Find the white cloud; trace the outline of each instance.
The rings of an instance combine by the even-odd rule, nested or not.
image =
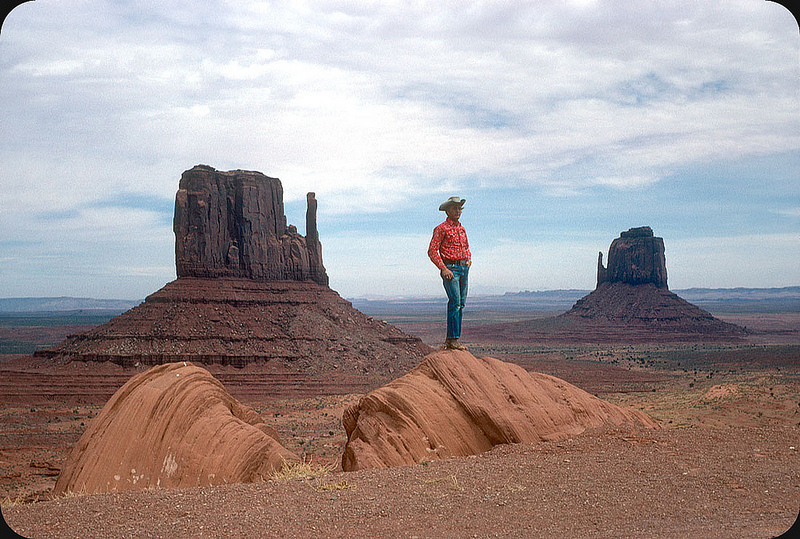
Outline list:
[[[800,206],[792,207],[793,208],[781,209],[773,210],[776,214],[792,218],[800,218]]]
[[[0,71],[0,115],[11,128],[0,131],[0,220],[20,222],[14,233],[29,237],[41,212],[76,212],[76,235],[105,224],[85,208],[124,192],[172,198],[181,172],[200,162],[220,169],[251,168],[282,179],[287,200],[300,200],[311,190],[327,203],[330,214],[390,211],[429,193],[531,187],[553,196],[592,197],[600,189],[621,192],[653,190],[666,177],[700,163],[800,151],[800,113],[797,108],[798,46],[796,23],[782,7],[753,0],[707,2],[553,1],[539,2],[298,2],[214,1],[205,3],[136,1],[124,5],[86,0],[77,3],[35,2],[18,7],[3,27],[4,57]],[[516,288],[519,272],[495,280]],[[709,177],[707,189],[712,192],[723,179]],[[127,225],[153,228],[129,215]],[[547,254],[523,248],[536,261]],[[566,266],[556,273],[577,278]],[[363,246],[376,257],[375,246]]]

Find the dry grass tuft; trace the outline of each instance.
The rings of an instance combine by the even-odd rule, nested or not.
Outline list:
[[[21,493],[14,498],[7,497],[0,501],[0,507],[5,508],[16,507],[14,506],[32,504],[39,502],[42,499],[40,494],[31,494],[25,495]],[[44,499],[47,500],[51,498],[45,497]]]
[[[329,491],[342,490],[355,488],[355,485],[349,484],[347,480],[343,480],[332,484],[318,485],[313,488],[318,492]]]
[[[0,508],[8,508],[23,504],[24,502],[23,496],[21,494],[13,499],[8,496],[1,501],[0,502]]]
[[[301,462],[288,462],[284,460],[281,469],[272,473],[267,479],[274,481],[280,481],[294,479],[305,479],[325,476],[335,468],[335,464],[321,465],[315,465],[310,458],[307,462],[304,457]]]

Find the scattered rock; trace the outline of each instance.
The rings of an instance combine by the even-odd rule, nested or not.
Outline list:
[[[547,375],[528,372],[518,366],[487,357],[475,358],[469,351],[445,351],[432,352],[411,372],[368,394],[343,414],[343,422],[348,438],[342,460],[344,471],[414,464],[429,460],[482,453],[499,444],[559,440],[582,432],[587,429],[607,425],[634,425],[656,428],[659,424],[641,411],[625,409],[602,400],[560,379]]]
[[[162,488],[244,483],[262,480],[287,462],[299,461],[298,457],[283,447],[276,431],[262,421],[258,413],[234,399],[208,371],[186,362],[160,365],[133,377],[114,394],[98,415],[91,422],[63,465],[54,489],[54,495],[76,492],[95,493]]]
[[[738,394],[739,390],[738,386],[729,384],[723,384],[719,385],[715,385],[708,390],[703,396],[703,400],[708,400],[721,399],[725,397]]]

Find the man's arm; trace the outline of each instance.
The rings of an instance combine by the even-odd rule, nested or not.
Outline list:
[[[448,269],[442,260],[441,255],[439,250],[444,236],[444,232],[438,225],[434,230],[433,235],[428,250],[428,255],[430,259],[440,270],[442,277],[447,280],[451,280],[454,276],[451,270]]]
[[[434,229],[433,234],[428,250],[428,258],[441,270],[447,268],[442,260],[439,250],[445,233],[438,226]]]

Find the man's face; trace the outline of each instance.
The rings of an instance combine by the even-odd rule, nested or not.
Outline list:
[[[462,211],[462,206],[453,204],[447,208],[446,213],[449,218],[454,221],[459,221]]]

